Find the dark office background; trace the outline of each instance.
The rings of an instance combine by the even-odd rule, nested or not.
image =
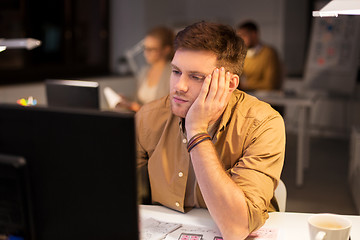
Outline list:
[[[312,17],[311,13],[315,6],[315,0],[292,1],[288,0],[272,0],[270,8],[267,1],[258,0],[252,3],[247,1],[227,1],[223,3],[216,1],[194,1],[156,0],[150,1],[138,0],[134,1],[122,0],[2,0],[0,10],[0,38],[34,38],[43,41],[41,46],[30,51],[22,49],[5,51],[1,53],[0,62],[0,84],[23,83],[41,81],[47,78],[70,78],[112,74],[116,73],[118,61],[123,55],[124,51],[137,43],[150,27],[160,24],[165,24],[176,28],[180,28],[195,21],[202,20],[218,21],[235,27],[242,20],[252,18],[258,21],[265,41],[275,46],[279,51],[283,59],[287,64],[287,76],[301,76],[303,71],[307,48]]]
[[[18,38],[34,38],[42,41],[42,45],[39,47],[30,51],[23,49],[13,49],[2,52],[0,59],[1,84],[38,81],[48,78],[86,76],[100,75],[109,74],[109,0],[103,0],[2,0],[0,4],[0,37],[5,39]]]

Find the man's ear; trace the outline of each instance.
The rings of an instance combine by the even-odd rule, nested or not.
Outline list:
[[[236,89],[237,89],[237,88],[239,84],[239,76],[237,74],[233,74],[231,77],[229,85],[229,91],[232,92]]]

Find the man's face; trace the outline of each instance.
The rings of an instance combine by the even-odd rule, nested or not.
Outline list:
[[[256,32],[254,31],[250,31],[246,29],[241,28],[237,30],[237,35],[243,39],[245,44],[247,47],[248,48],[252,48],[256,46],[258,42],[258,37]]]
[[[170,79],[170,93],[171,109],[174,115],[185,118],[189,109],[198,96],[204,81],[207,75],[211,74],[216,67],[216,55],[209,51],[197,51],[193,50],[179,49],[175,53],[172,63],[172,73]]]

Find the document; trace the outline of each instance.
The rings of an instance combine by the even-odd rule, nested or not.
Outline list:
[[[222,240],[221,232],[217,229],[200,227],[197,226],[173,223],[162,222],[152,218],[148,218],[140,222],[140,232],[141,240]],[[248,236],[247,240],[281,240],[280,235],[278,229],[268,228],[262,227]]]
[[[173,232],[168,234],[165,239],[166,240],[222,240],[222,238],[219,230],[215,229],[196,227],[198,226],[182,225],[181,227],[177,229]]]
[[[181,227],[181,224],[172,223],[168,223],[159,221],[152,218],[150,218],[140,221],[140,239],[143,240],[158,240],[165,239],[166,235]]]

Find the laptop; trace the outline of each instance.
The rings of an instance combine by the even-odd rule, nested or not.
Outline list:
[[[49,107],[75,108],[82,109],[94,109],[98,110],[100,105],[99,102],[99,83],[94,81],[67,80],[53,79],[47,79],[45,82],[47,102]]]

